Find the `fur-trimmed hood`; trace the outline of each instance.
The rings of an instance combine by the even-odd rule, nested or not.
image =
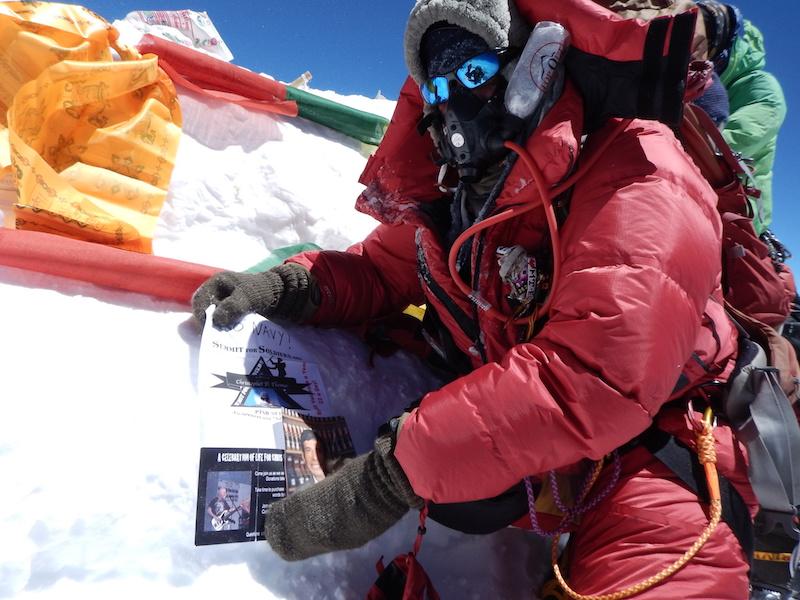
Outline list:
[[[520,16],[512,0],[418,0],[410,14],[404,37],[405,60],[411,76],[419,85],[427,76],[420,55],[421,40],[428,28],[435,23],[443,21],[463,28],[483,38],[491,49],[512,46],[524,46],[530,29],[526,22]]]

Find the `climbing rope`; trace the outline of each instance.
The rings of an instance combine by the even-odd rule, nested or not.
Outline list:
[[[595,462],[592,470],[587,476],[581,487],[575,506],[571,507],[566,506],[561,496],[556,471],[550,471],[549,476],[550,486],[555,504],[563,516],[558,526],[551,530],[543,530],[538,522],[536,507],[536,501],[530,476],[525,478],[524,483],[526,488],[531,526],[532,531],[540,536],[547,537],[555,536],[563,533],[573,526],[578,517],[592,509],[608,496],[616,485],[619,479],[621,471],[621,460],[617,451],[612,454],[614,460],[612,476],[603,490],[587,501],[589,493],[598,479],[605,464],[605,458]]]
[[[554,537],[552,549],[552,560],[555,578],[568,596],[574,600],[619,600],[637,595],[663,582],[682,568],[696,555],[709,539],[721,520],[722,506],[718,475],[716,468],[716,450],[713,432],[713,415],[711,409],[707,407],[702,423],[696,424],[696,435],[698,458],[704,468],[710,499],[710,521],[693,545],[676,561],[656,574],[636,584],[612,593],[589,595],[580,594],[569,587],[558,566],[558,546],[559,536]]]

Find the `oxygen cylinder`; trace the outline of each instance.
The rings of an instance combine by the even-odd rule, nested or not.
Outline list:
[[[546,96],[569,44],[570,34],[561,24],[549,21],[541,21],[535,26],[528,39],[517,64],[509,80],[504,98],[504,103],[508,112],[524,120],[534,112]]]

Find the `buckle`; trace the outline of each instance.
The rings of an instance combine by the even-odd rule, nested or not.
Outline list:
[[[800,507],[795,507],[794,513],[769,510],[762,508],[759,515],[759,519],[763,525],[759,533],[768,533],[780,527],[787,536],[800,543]],[[800,550],[795,549],[796,553],[800,554]]]

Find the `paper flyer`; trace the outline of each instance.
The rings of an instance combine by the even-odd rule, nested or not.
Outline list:
[[[268,504],[320,481],[356,454],[345,418],[332,414],[325,387],[313,358],[283,327],[257,315],[248,315],[231,331],[222,331],[211,326],[213,307],[208,310],[198,361],[198,391],[203,424],[195,539],[197,545],[263,540],[263,526]]]

